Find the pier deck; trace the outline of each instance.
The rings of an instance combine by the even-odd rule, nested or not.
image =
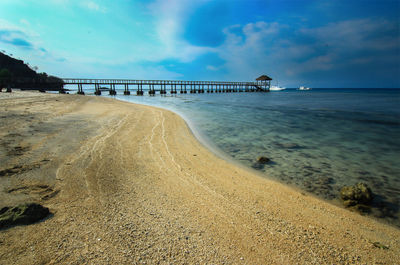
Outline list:
[[[83,86],[94,86],[95,94],[97,95],[101,95],[101,90],[107,89],[111,95],[116,95],[116,86],[124,86],[124,95],[130,95],[130,91],[136,89],[136,95],[143,95],[146,89],[150,95],[154,95],[158,90],[160,94],[166,94],[168,89],[171,94],[182,93],[218,93],[241,92],[268,92],[270,87],[270,80],[258,80],[254,82],[240,82],[218,81],[196,81],[174,80],[141,80],[119,79],[91,79],[69,78],[63,78],[63,85],[77,85],[78,89],[78,94],[84,94]]]

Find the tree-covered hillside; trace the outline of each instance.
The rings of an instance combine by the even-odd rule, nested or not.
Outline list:
[[[62,88],[62,80],[59,78],[53,76],[49,76],[45,73],[38,73],[32,69],[26,64],[22,60],[18,60],[11,57],[1,52],[0,53],[0,88],[8,87],[26,89],[37,89],[54,90],[58,90]]]

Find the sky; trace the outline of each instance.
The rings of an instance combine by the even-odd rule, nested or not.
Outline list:
[[[25,61],[32,67],[37,67],[38,71],[66,78],[103,78],[242,81],[251,81],[264,73],[273,78],[273,84],[288,87],[298,87],[302,85],[313,87],[358,87],[365,88],[400,87],[400,0],[394,0],[141,0],[0,0],[0,50]]]

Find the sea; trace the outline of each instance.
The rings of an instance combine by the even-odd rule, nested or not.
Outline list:
[[[218,155],[228,158],[244,166],[257,171],[264,176],[297,188],[308,194],[327,200],[334,204],[341,205],[339,192],[343,186],[352,185],[361,182],[367,184],[371,189],[374,195],[372,207],[364,209],[361,213],[391,224],[400,228],[400,89],[370,89],[314,88],[307,91],[291,89],[266,93],[260,92],[239,93],[187,94],[165,95],[123,96],[123,89],[117,91],[116,99],[164,108],[175,112],[184,118],[198,139]],[[265,156],[271,160],[266,164],[256,163],[259,156]],[[93,88],[85,93],[94,93]]]

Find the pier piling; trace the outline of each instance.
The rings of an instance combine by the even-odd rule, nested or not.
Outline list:
[[[115,88],[115,84],[110,84],[109,95],[116,95],[117,94]]]
[[[124,95],[130,95],[129,86],[128,84],[124,84],[125,88],[124,91]]]
[[[83,92],[82,84],[78,84],[78,90],[77,94],[81,95],[85,95],[84,90]]]
[[[101,95],[100,85],[99,84],[95,84],[95,90],[94,94],[98,96]]]

